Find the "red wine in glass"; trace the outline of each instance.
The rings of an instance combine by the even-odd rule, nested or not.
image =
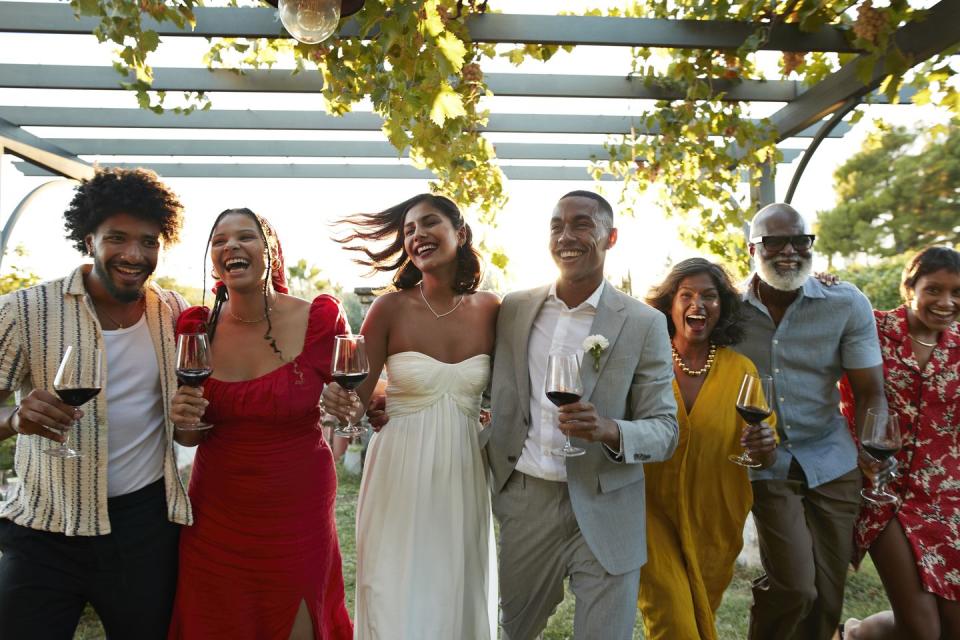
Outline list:
[[[565,405],[574,403],[579,401],[581,397],[581,394],[562,391],[551,391],[546,393],[549,400],[558,407]]]
[[[768,408],[760,408],[752,406],[745,406],[737,405],[737,411],[747,424],[758,425],[772,414],[772,411]]]
[[[55,391],[62,401],[72,406],[77,407],[81,406],[93,398],[101,392],[101,388],[71,388],[67,389],[56,389]]]
[[[862,446],[868,454],[879,462],[884,462],[891,457],[898,453],[899,448],[891,448],[865,444]]]
[[[577,353],[553,353],[548,355],[545,377],[545,393],[550,401],[558,407],[579,401],[583,392],[582,384],[579,372],[580,368],[580,362]],[[573,445],[568,434],[562,447],[550,451],[553,455],[565,457],[573,457],[585,454],[585,449]]]
[[[756,426],[773,413],[767,399],[773,395],[773,380],[768,376],[760,376],[750,373],[746,373],[743,378],[736,402],[736,409],[747,424]],[[757,469],[761,464],[755,461],[746,450],[739,455],[729,455],[728,459],[738,465]]]
[[[86,349],[71,345],[66,347],[64,354],[54,380],[54,391],[62,401],[74,407],[80,407],[100,393],[104,379],[103,372],[104,355],[102,350],[98,348]],[[71,432],[63,432],[63,441],[57,445],[45,450],[44,453],[51,456],[65,458],[81,457],[81,453],[66,444]],[[74,420],[72,431],[79,430],[80,420]]]
[[[204,382],[212,373],[212,369],[206,368],[199,368],[195,369],[178,369],[176,373],[179,384],[192,387],[200,387]]]
[[[342,388],[352,391],[359,387],[367,377],[368,373],[351,373],[347,374],[335,374],[332,376],[334,381],[338,383]]]
[[[206,379],[212,374],[212,358],[207,333],[200,332],[198,333],[186,333],[178,335],[176,374],[180,385],[196,388],[201,386]],[[181,431],[200,431],[210,429],[213,425],[207,423],[201,419],[196,425],[177,425]]]
[[[864,450],[878,462],[885,462],[899,451],[902,444],[898,416],[895,412],[873,408],[868,408],[864,421],[861,444]],[[899,504],[900,498],[896,494],[886,491],[886,482],[890,476],[882,474],[875,479],[873,487],[861,489],[861,494],[865,499],[876,504]]]
[[[342,334],[335,337],[331,376],[340,386],[349,391],[356,398],[355,389],[367,378],[369,371],[369,366],[365,346],[365,341],[362,335]],[[361,424],[348,424],[334,430],[334,434],[343,437],[351,438],[363,433],[366,429]]]

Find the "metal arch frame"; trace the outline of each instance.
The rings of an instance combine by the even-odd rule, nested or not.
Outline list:
[[[809,162],[821,143],[842,120],[861,103],[861,99],[855,96],[851,98],[824,123],[805,151],[793,175],[784,200],[788,204],[792,203],[793,197],[800,181]]]
[[[48,181],[36,187],[27,194],[14,209],[0,233],[0,269],[7,250],[8,244],[17,223],[27,208],[40,194],[52,189],[53,187],[62,185],[68,182],[79,182],[69,178],[61,178]]]

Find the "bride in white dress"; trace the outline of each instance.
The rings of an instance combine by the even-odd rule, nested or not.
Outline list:
[[[358,504],[355,636],[358,640],[451,639],[491,640],[496,638],[496,576],[489,494],[480,444],[479,403],[488,382],[499,300],[494,294],[476,291],[480,276],[480,261],[471,246],[471,233],[455,204],[443,197],[425,193],[380,213],[348,217],[355,230],[341,242],[367,256],[361,261],[379,271],[393,271],[396,290],[375,300],[362,327],[370,363],[370,376],[357,390],[359,404],[334,382],[323,391],[325,410],[343,418],[367,404],[383,365],[388,373],[387,402],[388,425],[370,440]],[[378,251],[365,243],[390,239],[393,243]]]

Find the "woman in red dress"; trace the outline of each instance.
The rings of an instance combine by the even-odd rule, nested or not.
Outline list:
[[[209,320],[206,307],[195,307],[181,314],[177,332],[195,331],[205,325],[211,341],[213,373],[200,390],[182,386],[174,398],[171,412],[181,444],[199,444],[189,487],[196,523],[181,533],[179,577],[174,613],[169,634],[170,639],[351,639],[353,629],[345,606],[341,559],[333,512],[337,482],[332,454],[320,431],[319,395],[330,377],[333,337],[348,330],[342,308],[334,297],[320,296],[310,303],[286,294],[281,250],[269,223],[246,208],[223,211],[213,225],[209,245],[218,291]],[[202,420],[215,426],[207,432],[188,430]]]
[[[892,609],[861,620],[849,619],[844,626],[846,640],[909,638],[914,640],[960,638],[960,438],[960,332],[957,321],[960,310],[960,253],[945,247],[929,247],[916,256],[905,269],[901,291],[907,303],[889,312],[875,311],[884,364],[885,389],[889,407],[899,415],[903,446],[896,459],[899,476],[887,486],[903,500],[899,506],[864,502],[855,532],[857,564],[868,550],[886,589]],[[850,421],[853,407],[849,387],[842,385],[844,412]]]

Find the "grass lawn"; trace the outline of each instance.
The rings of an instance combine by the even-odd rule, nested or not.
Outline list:
[[[342,553],[347,605],[352,613],[355,582],[355,513],[360,479],[343,474],[340,469],[340,482],[336,511]],[[759,571],[738,568],[731,584],[726,592],[718,614],[718,631],[721,639],[739,640],[746,637],[749,606],[751,601],[750,581]],[[843,620],[850,616],[860,618],[874,612],[889,608],[885,594],[873,565],[867,557],[859,573],[850,572],[846,590]],[[572,637],[574,606],[573,596],[568,592],[568,596],[552,617],[544,634],[544,640],[562,640]],[[74,640],[99,640],[105,636],[95,614],[88,607]],[[644,638],[642,624],[638,621],[634,634],[635,640]]]

